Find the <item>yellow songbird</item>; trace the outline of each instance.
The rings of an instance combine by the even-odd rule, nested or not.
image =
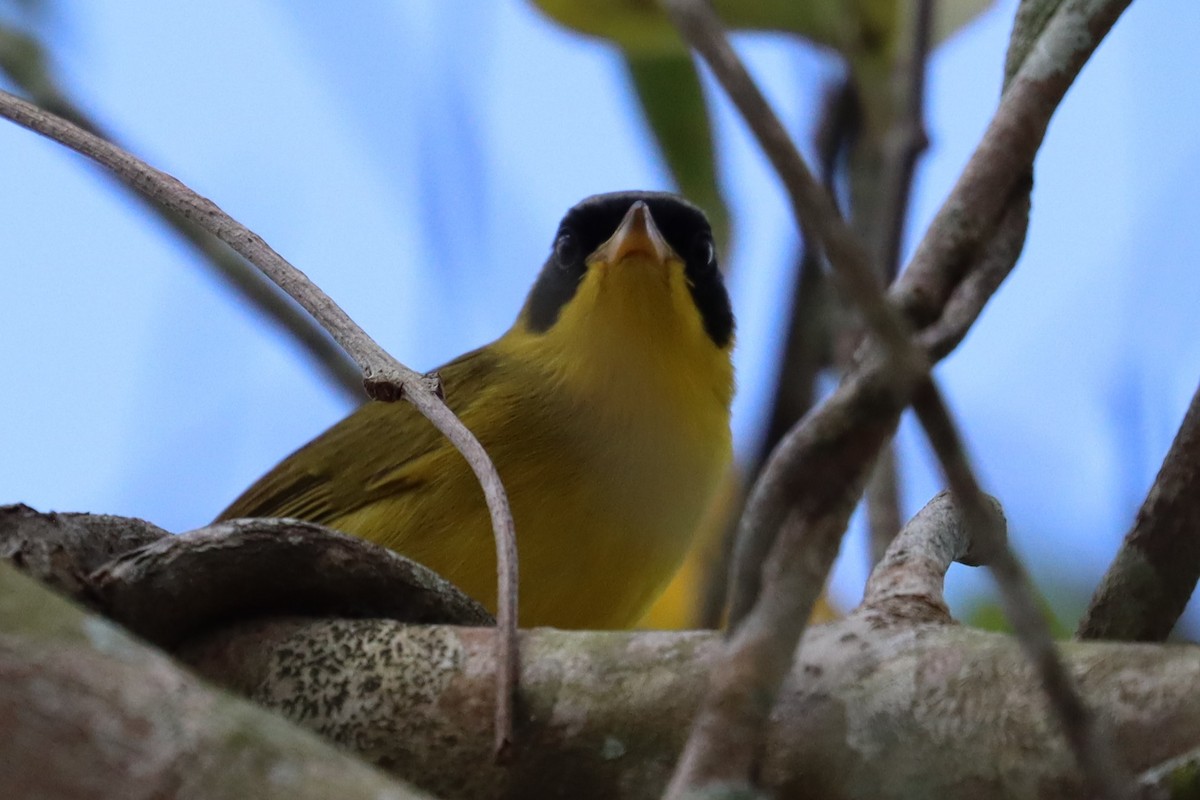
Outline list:
[[[708,222],[700,209],[667,193],[625,192],[593,196],[573,207],[562,220],[549,255],[513,327],[493,342],[440,368],[447,403],[479,439],[493,459],[509,495],[517,531],[520,571],[520,618],[522,625],[601,629],[630,627],[662,590],[680,564],[707,503],[731,459],[729,416],[734,384],[731,360],[734,322]],[[494,610],[496,575],[490,520],[475,476],[455,449],[408,404],[369,402],[273,468],[218,517],[291,517],[320,523],[388,547],[428,566]]]

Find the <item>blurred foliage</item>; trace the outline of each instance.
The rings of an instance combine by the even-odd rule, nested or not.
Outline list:
[[[1079,619],[1085,609],[1087,600],[1086,596],[1077,596],[1069,592],[1055,592],[1052,600],[1043,593],[1037,592],[1038,601],[1048,622],[1052,636],[1056,639],[1063,640],[1071,638],[1075,625],[1066,621]],[[957,616],[963,623],[976,628],[1001,633],[1012,633],[1012,628],[1000,603],[989,600],[982,600],[972,603],[966,612]]]

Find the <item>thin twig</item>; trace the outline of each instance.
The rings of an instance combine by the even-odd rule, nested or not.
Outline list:
[[[332,300],[257,235],[173,177],[154,168],[108,142],[9,93],[0,91],[0,115],[26,128],[58,142],[104,166],[130,188],[177,213],[215,235],[257,267],[309,312],[362,369],[364,387],[371,398],[389,403],[403,398],[412,404],[444,434],[463,455],[480,482],[490,512],[496,544],[498,570],[497,647],[500,653],[497,677],[496,755],[504,755],[512,745],[513,708],[517,677],[517,564],[514,526],[506,494],[491,459],[474,436],[442,401],[439,380],[414,372],[389,355]]]
[[[933,0],[917,0],[913,25],[913,36],[904,83],[906,94],[902,113],[897,126],[888,133],[888,186],[885,193],[885,210],[880,216],[884,229],[881,257],[887,282],[894,280],[901,266],[904,235],[916,166],[929,144],[925,122],[926,70],[930,46],[934,5]]]
[[[1133,526],[1100,584],[1075,635],[1084,639],[1113,639],[1131,641],[1162,641],[1166,639],[1186,607],[1200,577],[1200,392],[1198,388]]]
[[[768,422],[763,440],[758,449],[750,474],[755,476],[777,443],[813,405],[816,380],[820,371],[831,364],[829,304],[831,300],[828,281],[823,271],[823,254],[813,236],[803,235],[801,249],[776,393],[767,416]],[[822,104],[819,122],[813,136],[821,182],[832,198],[835,189],[838,167],[859,124],[858,99],[852,83],[843,77],[827,88]]]
[[[345,398],[357,403],[362,402],[361,375],[357,367],[314,320],[283,296],[276,286],[224,244],[197,225],[137,192],[130,194],[193,248],[200,257],[244,300],[267,320],[293,339],[316,365],[328,383],[340,391]],[[118,144],[116,139],[63,93],[51,75],[40,45],[26,34],[0,24],[0,70],[36,105],[73,123],[105,140]],[[113,179],[112,173],[101,170],[101,174]],[[129,186],[117,180],[124,189]]]
[[[960,448],[951,452],[958,439],[927,371],[927,363],[907,337],[905,324],[885,301],[872,276],[864,248],[842,224],[770,108],[730,46],[711,8],[695,0],[667,0],[667,6],[684,38],[706,61],[749,125],[786,186],[795,212],[819,235],[830,261],[889,356],[892,388],[906,393],[922,385],[921,422],[939,429],[928,431],[942,459],[952,486],[975,533],[995,555],[993,569],[1022,644],[1033,656],[1049,699],[1092,789],[1110,799],[1124,796],[1128,788],[1119,775],[1107,741],[1095,731],[1050,640],[1044,619],[1031,620],[1021,612],[1036,607],[1019,564],[988,522],[980,493]],[[1051,115],[1076,74],[1129,0],[1083,0],[1053,18],[1035,52],[1027,59],[1005,95],[988,132],[956,188],[969,187],[968,197],[981,208],[960,209],[960,217],[973,213],[980,227],[962,232],[959,218],[945,219],[945,207],[923,242],[925,278],[944,283],[943,304],[960,277],[953,267],[969,265],[971,253],[961,249],[964,242],[988,242],[1013,188],[1029,170]],[[759,593],[746,627],[761,638],[760,622],[771,620],[783,626],[763,646],[740,650],[741,655],[757,653],[759,674],[767,680],[753,687],[756,712],[749,715],[759,724],[778,690],[778,661],[793,658],[814,587],[797,584],[793,574],[771,583],[771,565],[787,539],[795,538],[796,558],[820,561],[828,546],[801,546],[805,530],[828,532],[830,515],[813,513],[821,494],[807,491],[800,507],[781,489],[791,476],[771,475],[770,464],[755,489],[743,523],[744,530],[769,538],[780,520],[798,519],[799,525],[785,523],[762,573],[769,590]],[[744,690],[733,686],[718,665],[708,695],[676,771],[669,797],[714,780],[747,780],[755,761],[737,758],[720,767],[719,751],[730,739],[716,732],[746,711]],[[741,731],[751,738],[744,747],[753,755],[762,736],[760,724]],[[742,638],[735,629],[725,664],[733,664]],[[980,172],[1000,197],[979,197]],[[1004,148],[1006,136],[1015,139],[1015,150],[1023,159],[1011,159],[1012,147]],[[1000,161],[1000,167],[978,164],[981,154]],[[771,608],[785,604],[790,614],[771,614]]]
[[[931,324],[946,307],[947,298],[956,290],[964,269],[972,264],[975,256],[991,239],[1016,190],[1029,181],[1029,171],[1044,138],[1049,121],[1080,70],[1131,0],[1062,0],[1059,10],[1049,21],[1005,89],[999,105],[980,142],[890,295],[919,329]]]
[[[925,123],[926,68],[929,54],[934,7],[934,0],[917,0],[912,24],[913,34],[901,85],[904,97],[899,114],[892,117],[895,123],[885,135],[883,177],[883,205],[877,217],[880,266],[885,283],[891,284],[899,272],[913,182],[917,163],[930,144]],[[901,521],[898,462],[895,441],[886,444],[877,461],[866,491],[871,564],[877,564],[899,530]]]

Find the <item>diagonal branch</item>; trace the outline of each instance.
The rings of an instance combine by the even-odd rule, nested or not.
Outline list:
[[[502,656],[497,660],[496,753],[505,753],[512,742],[513,704],[517,678],[517,569],[515,532],[508,500],[494,465],[480,443],[444,403],[438,379],[414,372],[389,355],[332,300],[257,235],[173,177],[154,168],[108,142],[9,93],[0,91],[0,116],[66,146],[107,168],[123,183],[151,201],[164,206],[215,235],[258,268],[309,312],[362,369],[364,387],[371,398],[387,402],[405,399],[418,409],[463,455],[480,482],[491,516],[497,548],[498,577],[497,646]]]
[[[1198,388],[1160,469],[1159,473],[1117,555],[1096,592],[1076,634],[1078,638],[1144,641],[1164,641],[1170,633],[1194,591],[1200,572],[1200,392]]]
[[[974,535],[993,556],[995,575],[1020,640],[1041,674],[1043,686],[1093,791],[1108,797],[1124,796],[1124,782],[1106,740],[1097,733],[1056,653],[1044,618],[1037,613],[1026,577],[989,518],[986,501],[971,472],[951,419],[928,373],[926,357],[907,337],[905,323],[885,301],[870,271],[866,251],[841,222],[723,34],[709,6],[695,0],[668,0],[667,5],[685,39],[704,57],[753,130],[787,188],[794,210],[818,235],[835,270],[887,354],[885,391],[916,399],[916,408]],[[801,446],[789,453],[786,441],[803,442],[803,436],[788,437],[775,453],[756,486],[742,526],[749,540],[769,540],[780,531],[762,568],[763,592],[747,592],[731,613],[733,625],[750,600],[754,605],[742,626],[733,632],[725,659],[714,669],[710,690],[668,791],[670,798],[700,786],[746,782],[754,774],[762,744],[763,727],[822,580],[832,562],[849,510],[843,493],[861,481],[826,494],[805,487],[797,499],[794,473],[804,473],[814,455]],[[935,320],[972,262],[973,249],[991,240],[1013,191],[1027,175],[1052,114],[1076,74],[1129,0],[1084,0],[1060,9],[1008,88],[989,129],[947,204],[960,203],[953,214],[944,207],[914,259],[915,276],[945,290],[931,301],[920,293],[900,295],[910,301],[903,307],[921,323]],[[739,571],[756,584],[758,565],[743,562]],[[741,740],[731,753],[729,744],[740,735]],[[922,300],[929,316],[921,318]],[[862,469],[848,475],[861,479]],[[981,198],[981,183],[989,189]]]

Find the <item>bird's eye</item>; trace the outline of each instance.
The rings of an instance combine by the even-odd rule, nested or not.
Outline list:
[[[555,243],[555,256],[560,266],[567,267],[572,265],[577,261],[579,254],[579,247],[575,236],[568,231],[561,234],[557,239]]]
[[[711,238],[705,237],[698,239],[693,247],[693,259],[700,265],[707,268],[714,268],[716,264],[716,252],[714,244]]]

